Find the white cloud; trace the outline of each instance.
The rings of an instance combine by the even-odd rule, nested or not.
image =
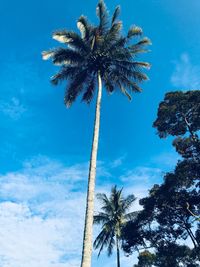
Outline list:
[[[5,267],[24,267],[28,265],[30,267],[78,267],[81,259],[82,238],[83,232],[86,192],[88,169],[88,163],[77,164],[68,166],[59,161],[50,159],[41,155],[25,162],[21,170],[0,175],[0,266]],[[139,198],[144,197],[153,183],[157,180],[160,174],[160,168],[138,167],[128,171],[118,181],[119,187],[124,185],[124,194],[134,194],[138,199],[133,206],[133,210],[141,209],[138,203]],[[111,164],[100,161],[98,164],[98,177],[103,176],[111,177],[109,170]],[[96,192],[101,192],[110,193],[111,185],[110,183],[97,186]],[[97,261],[95,253],[93,259],[95,267],[102,266],[102,259]],[[116,260],[114,256],[108,262],[114,265]],[[105,267],[107,263],[107,257],[104,253]],[[96,203],[96,210],[99,210],[99,203]],[[95,230],[95,237],[98,230]]]
[[[75,164],[71,166],[66,166],[61,162],[56,160],[52,160],[46,157],[40,156],[24,162],[23,168],[18,171],[0,175],[0,266],[5,267],[24,267],[28,265],[31,267],[40,267],[44,266],[49,267],[76,267],[80,264],[85,207],[87,181],[88,173],[88,163]],[[98,162],[98,176],[111,176],[108,170],[103,162]]]
[[[26,108],[24,106],[17,97],[12,97],[11,100],[5,102],[1,101],[0,105],[0,109],[3,113],[11,118],[11,119],[16,120],[20,119],[22,115],[26,112]]]
[[[171,82],[173,86],[178,87],[180,88],[178,89],[184,89],[188,90],[195,89],[199,89],[200,87],[200,66],[198,65],[194,65],[191,63],[189,55],[187,53],[183,53],[185,54],[182,54],[180,60],[176,62],[175,63],[175,69],[171,77]]]
[[[64,167],[62,163],[42,157],[40,157],[24,164],[24,168],[17,172],[9,173],[0,176],[0,197],[1,201],[0,206],[0,265],[3,267],[24,267],[28,265],[31,267],[62,267],[70,266],[77,267],[80,262],[80,258],[82,239],[85,204],[85,190],[79,190],[80,182],[85,188],[85,183],[84,179],[87,180],[86,169],[87,164],[85,163],[68,167]]]
[[[60,260],[67,250],[69,255],[73,256],[76,252],[76,244],[70,245],[77,242],[72,240],[72,236],[68,234],[71,228],[70,221],[66,218],[51,218],[43,219],[39,216],[34,216],[27,205],[28,204],[20,204],[8,202],[3,202],[0,206],[0,259],[2,267],[14,267],[12,266],[20,267],[27,266],[27,264],[32,267],[44,267],[42,266],[50,267],[55,266],[62,267],[66,266],[65,263]],[[74,238],[80,237],[78,236],[80,235],[73,230]]]
[[[122,156],[112,161],[110,165],[111,168],[116,168],[122,165],[123,162],[126,156]]]

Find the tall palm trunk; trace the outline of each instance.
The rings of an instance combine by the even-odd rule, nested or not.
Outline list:
[[[119,241],[118,236],[116,236],[116,240],[117,250],[117,267],[120,267],[120,256],[119,245]]]
[[[101,100],[102,94],[102,83],[100,71],[98,71],[98,92],[96,106],[96,110],[94,128],[93,141],[91,153],[89,172],[88,182],[87,201],[86,207],[85,222],[84,230],[83,245],[82,256],[81,267],[90,267],[91,265],[92,249],[93,221],[94,205],[95,187],[96,167],[97,158],[98,142],[99,137],[100,115]]]

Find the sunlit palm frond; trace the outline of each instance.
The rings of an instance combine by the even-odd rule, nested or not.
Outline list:
[[[83,52],[87,52],[89,51],[89,47],[88,46],[81,37],[76,33],[72,31],[71,31],[61,30],[63,31],[58,31],[54,32],[52,38],[62,43],[68,44],[71,47],[79,51]]]
[[[134,37],[141,36],[142,34],[143,33],[141,28],[137,26],[134,26],[130,27],[130,28],[128,32],[127,37],[129,39],[130,39]]]
[[[53,57],[54,55],[54,50],[50,50],[48,51],[43,51],[42,54],[42,58],[43,60],[47,60]]]
[[[149,38],[145,37],[143,38],[134,45],[133,47],[136,47],[134,48],[139,47],[137,48],[144,46],[151,45],[151,42]]]
[[[77,22],[77,26],[81,34],[83,40],[84,39],[86,41],[88,41],[90,37],[91,31],[93,30],[93,26],[89,23],[86,17],[82,15],[82,17],[81,15]]]

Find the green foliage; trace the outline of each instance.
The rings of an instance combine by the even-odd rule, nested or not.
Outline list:
[[[134,265],[134,267],[152,267],[155,262],[156,257],[155,254],[152,253],[147,250],[146,250],[142,252],[141,252],[138,257],[138,264]]]
[[[157,128],[159,136],[163,138],[169,135],[176,136],[183,135],[188,132],[192,135],[197,131],[200,130],[200,90],[193,91],[183,92],[182,91],[170,92],[165,95],[165,99],[160,103],[158,111],[157,118],[153,125],[153,126]]]
[[[145,62],[140,62],[135,60],[136,55],[147,51],[144,47],[150,44],[149,39],[141,37],[142,33],[142,29],[136,26],[131,27],[126,36],[123,36],[121,31],[122,27],[122,22],[117,20],[121,9],[117,6],[110,20],[107,9],[103,0],[100,0],[96,9],[96,13],[99,19],[99,24],[95,26],[89,22],[85,16],[81,16],[76,23],[81,35],[75,32],[66,30],[61,30],[53,32],[53,39],[63,43],[65,47],[61,47],[43,52],[43,59],[48,60],[50,57],[55,65],[60,65],[60,71],[52,77],[52,82],[55,86],[60,82],[67,80],[67,88],[65,96],[65,104],[69,107],[76,99],[82,93],[82,100],[90,104],[94,94],[97,82],[97,76],[100,71],[102,80],[108,93],[111,93],[115,90],[119,90],[131,100],[131,92],[141,92],[141,88],[137,84],[149,78],[143,73],[143,68],[149,68],[149,64]],[[135,39],[135,43],[130,43],[131,39]]]
[[[180,245],[173,243],[169,243],[164,246],[161,246],[156,249],[155,253],[152,253],[147,250],[144,251],[139,254],[138,259],[138,264],[134,265],[134,267],[169,267],[198,267],[197,259],[196,255],[193,250],[192,250],[188,247],[184,245]]]
[[[200,141],[198,136],[198,132],[200,128],[200,91],[190,91],[188,92],[173,92],[166,94],[164,101],[160,103],[158,111],[158,116],[154,124],[158,131],[159,136],[162,138],[169,135],[176,136],[173,145],[178,153],[182,156],[182,160],[179,160],[174,170],[165,174],[163,183],[160,185],[154,185],[150,191],[148,196],[140,200],[143,209],[134,221],[130,221],[123,230],[123,248],[127,253],[131,253],[136,250],[145,249],[150,246],[155,253],[155,261],[149,266],[164,267],[177,267],[181,266],[188,267],[194,267],[199,266],[198,262],[200,258],[200,193]],[[187,239],[190,239],[193,245],[193,249],[180,245],[180,241],[183,242]],[[138,264],[134,267],[145,266],[145,258],[141,253]]]

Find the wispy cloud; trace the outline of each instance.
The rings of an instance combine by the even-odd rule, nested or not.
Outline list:
[[[10,117],[11,119],[16,120],[20,119],[22,115],[26,112],[26,109],[22,103],[20,103],[20,100],[18,98],[14,97],[12,97],[11,100],[3,102],[2,100],[0,103],[0,111],[4,113],[6,115]]]
[[[171,82],[174,87],[178,87],[180,89],[184,89],[188,90],[195,89],[199,89],[200,87],[200,65],[194,65],[191,63],[189,55],[187,53],[183,53],[185,54],[182,54],[179,61],[174,62],[175,65],[175,69],[171,77]]]
[[[127,156],[122,156],[114,160],[110,163],[110,167],[112,168],[116,168],[122,165],[123,162],[126,157]]]
[[[153,168],[140,166],[141,167],[137,167],[132,170],[130,170],[125,174],[121,176],[120,175],[120,179],[124,182],[135,183],[142,182],[149,183],[150,181],[154,181],[154,182],[158,179],[160,179],[162,173],[161,169],[157,168]]]

